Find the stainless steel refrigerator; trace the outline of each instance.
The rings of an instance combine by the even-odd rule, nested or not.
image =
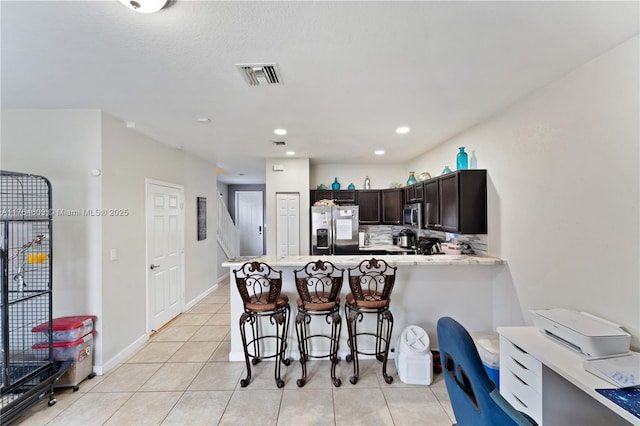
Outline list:
[[[351,206],[315,207],[311,207],[311,255],[359,254],[359,243],[358,239],[359,223],[359,210],[358,206]]]

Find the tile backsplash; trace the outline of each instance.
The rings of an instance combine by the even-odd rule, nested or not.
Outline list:
[[[434,237],[439,238],[443,241],[451,241],[453,240],[466,243],[470,245],[476,254],[489,255],[487,239],[487,235],[483,234],[475,234],[461,235],[423,229],[416,230],[418,237]],[[361,225],[359,228],[360,231],[369,233],[369,237],[370,245],[379,245],[392,244],[392,236],[398,234],[401,230],[406,228],[405,226],[393,225]]]

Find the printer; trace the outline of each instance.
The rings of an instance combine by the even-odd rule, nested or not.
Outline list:
[[[581,312],[560,308],[530,310],[532,320],[537,328],[545,334],[590,357],[601,357],[629,352],[631,336],[619,326],[606,320],[585,312]]]

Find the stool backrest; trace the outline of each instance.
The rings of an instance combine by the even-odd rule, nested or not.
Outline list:
[[[395,276],[397,268],[389,265],[384,260],[372,258],[361,262],[357,267],[348,269],[350,290],[354,296],[356,301],[363,301],[367,302],[380,301],[388,301],[392,292],[395,281]]]
[[[314,262],[310,262],[301,269],[293,271],[294,273],[298,294],[304,305],[312,304],[321,305],[327,303],[334,304],[339,297],[343,282],[343,275],[344,269],[337,268],[331,262],[327,261],[318,260]]]
[[[243,264],[240,269],[233,271],[237,287],[244,304],[252,303],[257,304],[271,305],[275,306],[279,298],[282,286],[282,271],[275,270],[269,265],[263,262],[254,261]]]

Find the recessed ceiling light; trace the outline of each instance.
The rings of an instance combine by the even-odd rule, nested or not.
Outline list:
[[[397,134],[405,134],[410,132],[410,128],[405,126],[401,127],[399,127],[395,130]]]
[[[282,128],[278,128],[274,130],[274,134],[282,136],[287,134],[287,130]]]
[[[287,151],[285,154],[289,156],[291,156],[295,155],[295,152],[293,151]]]
[[[122,3],[131,9],[143,13],[153,13],[158,11],[164,7],[167,4],[168,0],[120,0],[121,4]]]
[[[197,119],[198,122],[203,123],[209,123],[211,122],[211,118],[201,117]]]
[[[377,150],[373,153],[376,155],[384,155],[385,153],[385,151],[383,150]]]

